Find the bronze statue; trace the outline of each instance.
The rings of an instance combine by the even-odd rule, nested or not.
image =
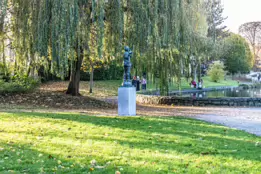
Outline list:
[[[131,60],[130,60],[132,56],[132,52],[128,46],[125,46],[124,49],[125,49],[124,58],[124,81],[123,86],[126,87],[132,87],[131,78],[131,69],[132,63],[131,65]]]

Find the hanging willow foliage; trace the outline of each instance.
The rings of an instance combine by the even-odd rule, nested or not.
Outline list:
[[[104,58],[107,56],[116,58],[122,61],[122,51],[124,45],[128,45],[133,49],[134,53],[133,67],[135,72],[140,73],[146,71],[151,79],[159,79],[159,85],[161,89],[161,93],[167,93],[169,84],[174,79],[180,82],[182,68],[189,69],[190,56],[198,56],[205,50],[195,46],[199,40],[204,40],[206,33],[206,23],[204,11],[202,7],[203,0],[113,0],[9,0],[10,6],[13,10],[12,16],[13,20],[13,33],[15,40],[18,55],[22,58],[18,59],[27,63],[30,60],[43,59],[48,67],[51,67],[51,71],[63,78],[68,74],[69,70],[75,69],[75,61],[80,59],[76,56],[81,54],[82,50],[89,55],[93,48],[97,50],[97,57]],[[0,0],[0,7],[1,12],[0,19],[2,24],[8,0]],[[95,29],[95,35],[90,31]]]
[[[0,32],[4,31],[3,30],[4,25],[4,21],[7,11],[6,13],[7,9],[7,4],[8,0],[0,0]]]

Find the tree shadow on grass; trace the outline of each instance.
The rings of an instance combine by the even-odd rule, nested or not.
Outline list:
[[[62,160],[62,161],[65,165],[66,166],[70,166],[74,163],[72,162],[61,159],[56,156],[52,154],[47,154],[30,148],[33,148],[28,144],[29,145],[21,144],[16,144],[12,142],[6,143],[0,141],[1,152],[0,155],[0,174],[2,170],[2,172],[17,173],[45,173],[43,172],[51,173],[56,172],[57,168],[58,170],[58,165],[57,161]],[[80,166],[76,166],[74,167],[78,167]]]
[[[17,144],[12,142],[7,144],[0,141],[1,152],[0,155],[0,173],[27,173],[31,174],[42,173],[82,173],[103,174],[113,173],[123,167],[124,171],[120,173],[126,174],[139,173],[143,173],[150,174],[157,173],[161,174],[166,173],[185,173],[206,173],[210,168],[203,167],[198,166],[197,172],[195,172],[195,167],[192,163],[180,162],[177,166],[173,166],[172,160],[168,161],[159,161],[155,155],[155,159],[147,159],[141,156],[135,158],[135,161],[139,161],[141,162],[145,160],[150,161],[157,161],[160,163],[162,162],[167,167],[160,170],[153,169],[145,164],[138,167],[130,164],[112,164],[106,165],[107,160],[108,161],[112,159],[103,158],[103,157],[94,155],[90,156],[86,156],[80,163],[77,159],[72,156],[62,157],[53,152],[47,153],[43,152],[43,149],[39,150],[29,144],[23,144],[21,143]],[[239,170],[237,168],[228,164],[224,164],[224,168],[215,169],[215,171],[226,171],[230,172],[237,171]],[[96,159],[96,161],[104,166],[104,169],[98,166],[94,167],[89,162],[94,159]],[[132,159],[128,159],[131,161]]]
[[[197,133],[197,134],[204,133],[218,134],[218,136],[228,136],[228,138],[237,139],[256,137],[256,136],[240,131],[234,129],[230,129],[224,126],[208,123],[203,121],[199,121],[194,119],[181,117],[104,117],[90,116],[81,114],[50,113],[28,112],[21,113],[15,112],[8,112],[17,116],[34,117],[40,117],[52,119],[58,119],[83,123],[89,123],[97,125],[115,127],[113,128],[118,128],[130,130],[136,130],[151,133],[159,133],[164,134],[175,133],[175,130],[187,132],[188,130]]]
[[[106,160],[108,161],[110,159],[105,159],[100,156],[87,156],[84,158],[84,162],[79,162],[77,159],[77,155],[75,158],[70,155],[66,157],[62,157],[54,153],[45,153],[36,149],[31,146],[27,144],[4,143],[0,141],[0,146],[1,150],[0,157],[0,173],[27,173],[31,174],[44,173],[62,173],[60,174],[69,173],[83,173],[102,174],[115,173],[115,171],[119,170],[119,167],[113,165],[107,164],[106,166]],[[125,165],[124,168],[126,173],[134,173],[137,169],[131,165]],[[147,173],[154,173],[154,171],[144,166],[144,167],[138,169],[139,171],[144,171]],[[103,163],[103,166],[93,165],[90,162],[94,159],[101,163],[99,164]]]
[[[104,126],[112,128],[118,128],[123,130],[121,135],[118,137],[125,137],[125,139],[118,139],[114,137],[103,137],[91,136],[87,138],[99,141],[109,141],[111,142],[116,141],[123,145],[125,145],[141,149],[160,150],[170,150],[186,154],[191,154],[207,156],[231,157],[237,159],[261,162],[260,150],[260,146],[255,146],[256,142],[261,140],[260,138],[244,132],[226,128],[226,127],[206,123],[201,121],[186,118],[170,117],[165,118],[159,117],[160,118],[152,117],[154,118],[144,117],[98,117],[81,115],[69,114],[31,113],[11,113],[18,117],[46,118],[50,119],[63,120],[96,125],[97,126]],[[133,136],[124,131],[133,132]],[[66,134],[61,135],[66,138]]]

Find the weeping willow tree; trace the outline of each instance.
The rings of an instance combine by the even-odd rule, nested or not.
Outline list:
[[[5,18],[7,11],[7,0],[1,0],[0,3],[0,54],[1,52],[0,58],[3,58],[1,59],[0,60],[0,75],[6,75],[6,70],[7,68],[6,63],[5,46],[5,33],[6,35],[5,26]]]
[[[205,50],[196,45],[202,44],[199,41],[206,39],[207,29],[206,19],[204,10],[202,7],[202,1],[198,0],[189,1],[181,0],[146,0],[142,1],[136,0],[127,3],[128,10],[130,14],[127,14],[126,26],[127,26],[125,30],[127,43],[129,43],[134,49],[134,59],[135,57],[134,66],[139,72],[146,71],[152,80],[159,79],[158,83],[160,88],[161,94],[166,94],[170,83],[176,80],[177,84],[181,84],[182,71],[187,70],[186,77],[192,76],[188,69],[191,69],[191,56],[197,57],[196,61],[199,62],[200,56]]]
[[[84,59],[95,52],[95,56],[100,59],[111,58],[121,61],[123,46],[128,45],[133,49],[134,55],[133,65],[135,73],[140,73],[146,70],[151,80],[160,79],[158,81],[162,94],[167,93],[169,84],[175,79],[180,85],[183,69],[189,72],[191,55],[198,57],[204,53],[204,49],[197,47],[198,38],[205,39],[207,27],[203,5],[203,0],[92,0],[0,0],[1,13],[0,17],[1,23],[0,27],[5,21],[6,15],[6,9],[10,10],[12,25],[12,34],[14,41],[17,67],[26,67],[27,74],[40,65],[44,65],[46,70],[51,72],[62,78],[70,75],[70,82],[67,92],[68,94],[79,95],[80,70]],[[96,31],[94,35],[92,31],[94,27]]]

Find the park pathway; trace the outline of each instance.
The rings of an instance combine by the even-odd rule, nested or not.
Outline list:
[[[220,124],[228,127],[246,131],[247,132],[260,136],[261,136],[261,108],[238,108],[204,107],[181,107],[161,106],[138,106],[137,111],[138,115],[142,115],[165,116],[183,116],[197,119],[217,124]]]
[[[230,108],[227,112],[220,114],[214,114],[216,113],[210,114],[203,114],[194,116],[193,118],[195,118],[209,122],[213,123],[220,124],[233,128],[234,128],[248,132],[256,135],[261,136],[261,108]]]

